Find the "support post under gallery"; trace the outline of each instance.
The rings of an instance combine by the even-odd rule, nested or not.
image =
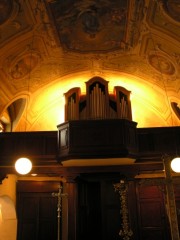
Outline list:
[[[180,239],[179,236],[178,222],[177,217],[176,206],[174,190],[172,179],[170,164],[170,160],[169,156],[165,156],[164,158],[163,156],[164,169],[165,171],[166,185],[167,199],[168,213],[170,225],[171,233],[172,240],[178,240]]]

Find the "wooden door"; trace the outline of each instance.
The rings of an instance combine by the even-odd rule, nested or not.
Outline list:
[[[100,183],[96,182],[92,182],[88,183],[89,182],[85,182],[83,183],[79,183],[78,188],[79,189],[78,196],[78,235],[77,239],[81,240],[85,239],[88,240],[93,239],[95,238],[100,239],[101,233],[101,205],[100,200],[101,202],[100,193]]]
[[[56,182],[55,184],[46,182],[42,183],[39,182],[25,183],[20,182],[18,188],[17,208],[18,222],[18,233],[17,240],[56,240],[57,238],[57,198],[52,197],[52,191],[58,191],[58,185]]]
[[[165,203],[165,197],[163,192],[163,188],[154,185],[150,186],[143,186],[137,185],[137,199],[138,211],[138,215],[139,223],[138,221],[139,229],[139,240],[171,240],[170,232],[167,213]]]
[[[101,183],[101,208],[102,210],[101,214],[102,222],[102,239],[105,240],[115,240],[120,239],[119,234],[119,230],[120,232],[122,221],[121,223],[120,208],[120,203],[119,194],[114,191],[114,187],[113,184],[119,182],[119,179],[115,181],[113,180],[103,180]]]
[[[119,239],[120,219],[120,204],[118,195],[115,193],[112,180],[102,179],[97,180],[97,179],[91,180],[93,179],[86,179],[86,181],[79,182],[78,187],[78,223],[77,230],[78,235],[76,239],[81,240],[87,239],[85,240],[107,240],[111,239],[112,240]]]

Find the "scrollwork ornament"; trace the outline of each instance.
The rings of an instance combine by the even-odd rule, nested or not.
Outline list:
[[[128,210],[127,203],[127,199],[128,183],[124,180],[120,180],[120,183],[114,184],[115,193],[116,192],[120,193],[119,194],[120,200],[121,209],[120,207],[120,212],[122,220],[122,226],[119,232],[119,236],[121,236],[123,240],[130,240],[133,233],[129,226]]]

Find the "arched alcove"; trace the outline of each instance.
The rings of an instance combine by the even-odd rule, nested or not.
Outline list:
[[[2,131],[9,132],[13,131],[17,125],[24,111],[26,104],[26,99],[24,98],[19,98],[11,103],[3,112],[0,119]]]
[[[179,120],[180,118],[180,107],[178,103],[176,102],[171,102],[171,106],[174,112],[178,118]]]

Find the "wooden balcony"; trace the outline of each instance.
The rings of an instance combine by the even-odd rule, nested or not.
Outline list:
[[[136,128],[137,123],[123,119],[111,119],[109,120],[81,120],[69,121],[65,123],[58,125],[58,156],[59,160],[79,159],[84,158],[117,158],[134,157],[137,155],[138,147]]]

